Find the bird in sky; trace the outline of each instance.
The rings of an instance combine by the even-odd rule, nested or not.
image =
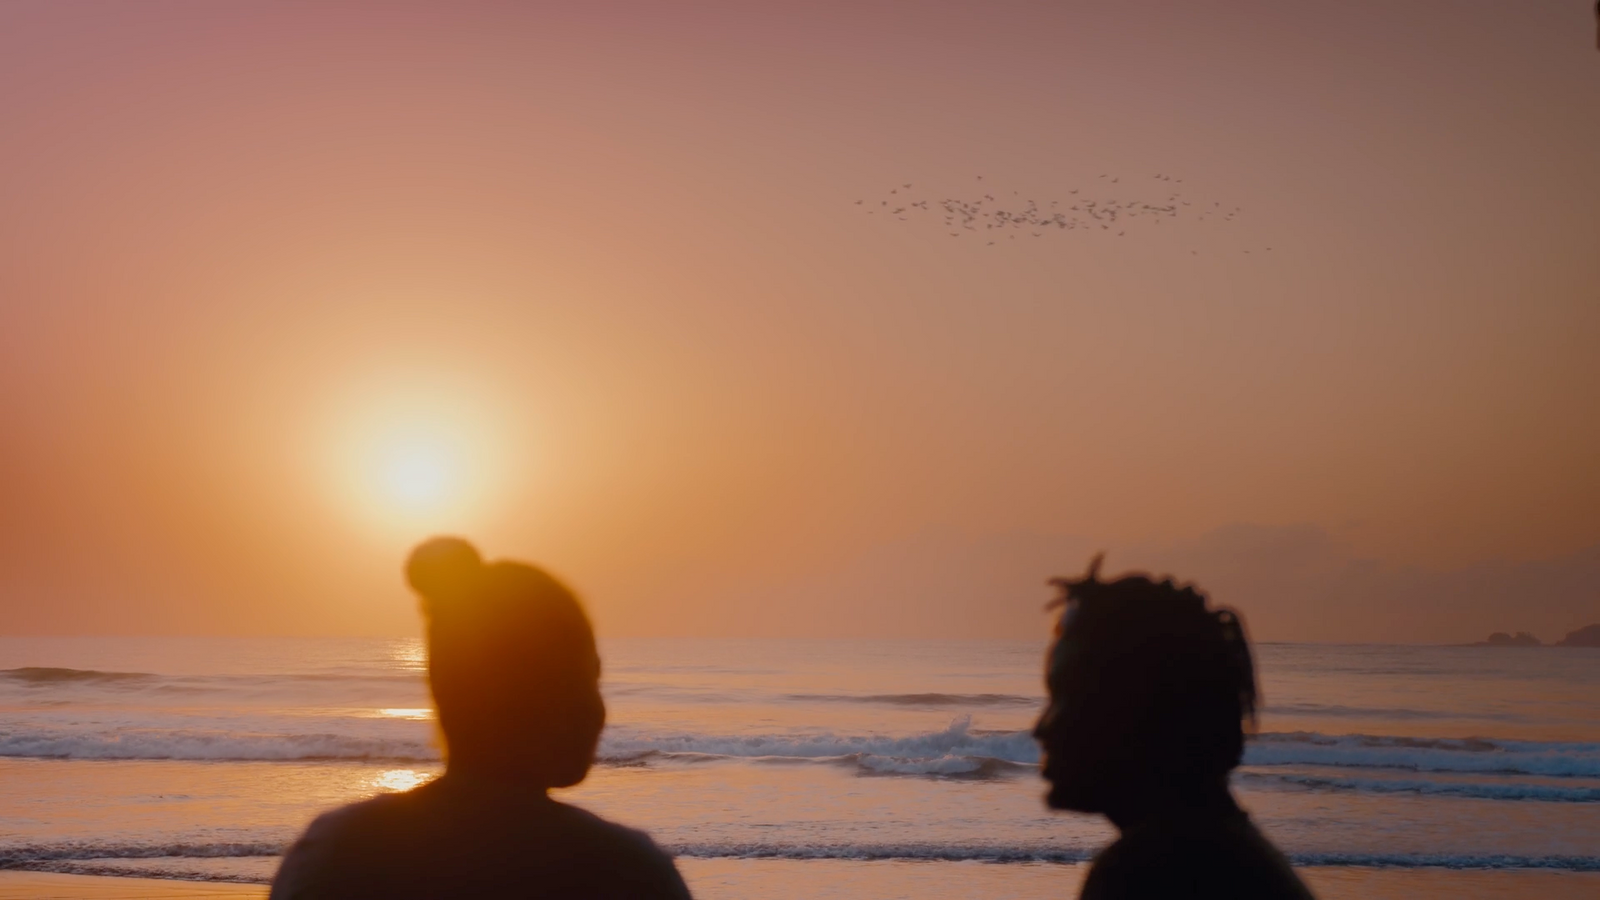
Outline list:
[[[1243,211],[1242,207],[1224,207],[1218,199],[1206,204],[1202,198],[1188,199],[1175,187],[1162,187],[1163,200],[1139,197],[1137,186],[1121,187],[1121,177],[1107,173],[1097,176],[1106,185],[1119,184],[1119,192],[1133,191],[1120,197],[1092,196],[1098,192],[1078,187],[1067,189],[1069,207],[1061,199],[1023,197],[1020,189],[1014,189],[1009,200],[988,190],[975,197],[949,196],[937,199],[912,193],[916,183],[904,182],[889,186],[886,197],[894,197],[895,205],[891,207],[887,199],[880,199],[879,209],[908,225],[923,221],[944,225],[950,237],[960,237],[962,231],[984,231],[996,239],[986,245],[996,244],[1003,233],[1011,241],[1026,233],[1038,239],[1045,237],[1047,232],[1094,231],[1094,226],[1121,239],[1143,222],[1161,226],[1166,218],[1201,225],[1214,217],[1231,224]],[[1167,173],[1156,173],[1147,179],[1175,184],[1182,182]],[[855,199],[854,205],[865,206],[865,199]],[[987,176],[977,175],[974,180],[984,183]],[[1189,213],[1192,208],[1200,213],[1196,216]]]

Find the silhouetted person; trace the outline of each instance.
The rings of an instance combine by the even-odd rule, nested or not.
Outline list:
[[[541,570],[515,562],[484,563],[466,541],[443,537],[418,546],[407,563],[406,578],[421,597],[427,628],[430,681],[447,750],[446,773],[426,786],[344,807],[317,818],[287,854],[272,886],[271,900],[321,900],[325,898],[603,898],[619,900],[687,900],[689,893],[669,857],[646,836],[549,798],[547,789],[578,784],[590,769],[606,713],[599,689],[600,664],[590,623],[571,591]]]
[[[1051,582],[1062,589],[1063,612],[1046,668],[1050,702],[1034,731],[1044,750],[1043,775],[1051,784],[1047,802],[1051,808],[1105,814],[1120,831],[1120,838],[1096,857],[1082,891],[1081,900],[1224,898],[1245,900],[1312,897],[1283,856],[1252,824],[1231,795],[1227,779],[1243,753],[1243,720],[1254,716],[1256,693],[1253,666],[1241,623],[1233,611],[1208,609],[1205,597],[1192,589],[1135,575],[1101,583],[1096,557],[1084,579]]]

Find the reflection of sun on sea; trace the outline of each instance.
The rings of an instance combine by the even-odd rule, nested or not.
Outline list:
[[[426,669],[427,659],[424,645],[420,639],[399,639],[391,642],[388,655],[391,664],[404,671],[422,671]]]
[[[382,772],[373,779],[372,786],[380,791],[407,791],[419,786],[431,780],[434,776],[429,773],[411,769],[393,769]]]
[[[377,711],[382,717],[415,720],[427,720],[433,718],[433,710],[429,708],[382,708]]]

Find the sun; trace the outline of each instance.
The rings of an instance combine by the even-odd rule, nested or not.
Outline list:
[[[373,474],[381,491],[398,507],[417,512],[437,510],[459,496],[463,472],[459,453],[440,437],[426,435],[412,435],[395,438],[378,452]]]
[[[459,522],[475,503],[483,485],[485,464],[480,437],[447,416],[431,415],[424,411],[394,417],[399,420],[374,425],[362,438],[353,465],[368,514],[402,527],[446,526]]]
[[[325,459],[329,499],[373,535],[410,538],[421,533],[478,528],[486,524],[513,485],[509,483],[505,423],[473,391],[391,383],[368,391],[352,392],[333,409]]]

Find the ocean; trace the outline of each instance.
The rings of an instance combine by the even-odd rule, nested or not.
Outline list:
[[[702,898],[1072,897],[1089,858],[1114,835],[1102,820],[1045,811],[1030,726],[1042,703],[1042,642],[683,640],[613,640],[602,643],[609,718],[597,765],[588,780],[560,797],[646,831],[676,854],[693,890]],[[101,638],[0,638],[0,868],[109,875],[267,882],[283,849],[318,811],[382,792],[412,788],[440,772],[420,643],[413,640]],[[1243,804],[1324,896],[1600,896],[1600,651],[1585,649],[1263,644],[1256,648],[1266,709],[1234,782]]]

